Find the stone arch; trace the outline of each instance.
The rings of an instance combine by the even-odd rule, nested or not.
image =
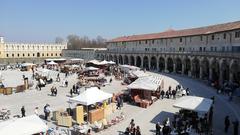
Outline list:
[[[195,57],[192,61],[192,75],[193,77],[198,78],[200,77],[200,60],[199,59]]]
[[[240,66],[238,62],[234,60],[234,62],[233,60],[230,66],[231,78],[230,79],[234,82],[240,85]]]
[[[126,54],[124,57],[124,64],[128,64],[127,65],[129,64],[128,56]]]
[[[225,59],[224,58],[221,62],[221,66],[220,64],[222,75],[221,73],[222,77],[221,75],[222,78],[222,81],[229,81],[229,62]]]
[[[149,64],[148,66],[149,60],[147,56],[144,56],[143,59],[143,68],[147,70],[149,70]]]
[[[136,59],[136,65],[137,67],[141,67],[142,61],[140,56],[137,56]]]
[[[155,56],[152,56],[150,62],[150,69],[152,70],[156,70],[157,68],[157,60]]]
[[[182,61],[178,56],[176,59],[176,64],[175,62],[176,66],[176,73],[181,73],[182,71]]]
[[[101,53],[100,60],[104,60],[104,55],[102,54]]]
[[[174,63],[172,58],[170,57],[168,58],[167,59],[167,69],[169,72],[169,73],[173,72],[174,67]]]
[[[135,61],[134,56],[130,56],[129,60],[130,58],[130,65],[135,65]]]
[[[111,55],[109,55],[109,60],[112,61],[113,61],[113,56]]]
[[[159,68],[159,71],[164,71],[165,69],[165,59],[163,57],[159,57],[159,66],[158,64]]]
[[[123,64],[123,58],[120,54],[119,57],[119,64]]]
[[[210,77],[212,78],[210,78],[213,82],[217,81],[218,83],[219,79],[219,75],[220,73],[219,66],[219,62],[215,59],[214,58],[211,62],[211,68],[210,66],[211,73]]]
[[[202,79],[208,80],[209,74],[209,60],[207,58],[203,58],[201,62],[202,72]]]

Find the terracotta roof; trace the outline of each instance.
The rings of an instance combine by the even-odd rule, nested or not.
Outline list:
[[[228,31],[236,29],[240,29],[240,21],[235,21],[237,22],[233,22],[227,23],[214,25],[203,27],[187,29],[179,30],[169,30],[162,32],[158,33],[146,34],[139,35],[125,36],[116,38],[109,41],[107,42],[114,42],[129,41],[133,41],[151,39],[157,39],[166,38],[181,37],[186,36],[201,35],[205,35],[220,32],[224,31]]]

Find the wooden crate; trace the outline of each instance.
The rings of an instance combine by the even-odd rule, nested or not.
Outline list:
[[[77,106],[76,108],[76,112],[75,116],[76,114],[75,118],[77,123],[80,124],[84,122],[84,115],[83,106]]]
[[[92,123],[95,121],[99,121],[103,119],[104,117],[104,109],[102,108],[100,109],[96,109],[89,112],[89,122]]]
[[[4,89],[6,88],[0,88],[0,94],[3,94],[4,93]]]
[[[62,126],[68,127],[72,127],[72,117],[70,116],[60,116],[57,121],[57,125]]]
[[[8,87],[4,89],[3,93],[4,95],[8,95],[12,94],[12,88],[10,87]]]

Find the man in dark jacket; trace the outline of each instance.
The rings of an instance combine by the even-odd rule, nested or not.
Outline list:
[[[228,131],[228,127],[229,129],[230,123],[229,116],[226,116],[225,119],[224,123],[225,127],[225,133],[229,132]]]
[[[22,117],[23,117],[27,116],[25,114],[25,110],[24,106],[22,106],[21,111]]]
[[[156,135],[160,135],[160,131],[161,129],[159,121],[156,125]]]

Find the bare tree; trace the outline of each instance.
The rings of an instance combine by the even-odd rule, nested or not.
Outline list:
[[[56,37],[55,39],[55,43],[60,44],[62,44],[64,41],[64,39],[60,37]]]

